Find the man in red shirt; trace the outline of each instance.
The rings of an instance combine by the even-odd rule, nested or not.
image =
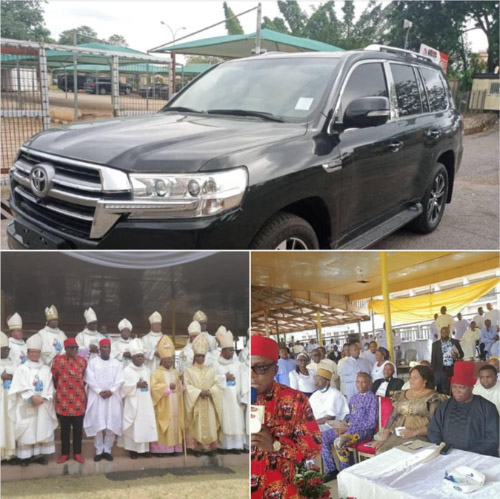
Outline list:
[[[82,357],[78,355],[78,344],[74,338],[69,338],[64,341],[65,354],[57,356],[54,360],[52,366],[53,381],[56,393],[55,405],[56,413],[60,423],[61,431],[62,454],[56,463],[60,464],[65,462],[69,459],[70,449],[70,439],[71,427],[73,427],[73,448],[75,461],[82,463],[86,462],[81,455],[83,421],[87,403],[87,399],[84,384],[84,373],[88,362]]]
[[[270,338],[253,336],[250,344],[251,360],[251,385],[257,394],[255,405],[265,406],[265,416],[260,432],[251,434],[251,483],[252,499],[270,498],[287,499],[299,498],[300,494],[295,484],[295,466],[314,459],[320,454],[322,437],[307,398],[304,394],[274,381],[277,372],[278,344]]]

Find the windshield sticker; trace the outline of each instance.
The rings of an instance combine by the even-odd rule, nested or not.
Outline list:
[[[314,99],[315,98],[310,98],[302,97],[300,98],[299,98],[297,103],[295,107],[295,110],[301,110],[308,111],[310,108]]]

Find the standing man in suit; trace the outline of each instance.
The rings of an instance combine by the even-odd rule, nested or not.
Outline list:
[[[448,383],[448,378],[453,377],[453,367],[455,362],[463,359],[464,355],[462,348],[459,341],[450,337],[450,328],[445,326],[440,329],[441,339],[432,343],[432,349],[431,364],[434,372],[434,376],[437,392],[447,394],[449,390]]]

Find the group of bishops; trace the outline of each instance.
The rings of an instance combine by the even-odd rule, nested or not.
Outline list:
[[[156,311],[149,317],[150,331],[141,338],[132,338],[132,324],[125,318],[118,323],[120,337],[112,340],[99,332],[96,313],[90,308],[84,311],[85,328],[72,339],[59,328],[59,314],[54,305],[45,309],[46,326],[24,341],[21,316],[16,313],[7,320],[10,337],[1,331],[1,414],[0,445],[2,462],[27,466],[32,462],[48,464],[47,456],[55,453],[55,430],[60,425],[61,437],[61,454],[56,463],[63,463],[70,459],[72,429],[73,459],[80,463],[85,462],[82,452],[83,431],[94,440],[95,454],[94,461],[113,460],[112,449],[114,443],[128,451],[131,458],[174,455],[185,450],[195,455],[232,452],[239,453],[249,445],[246,429],[246,419],[249,395],[249,356],[248,345],[236,356],[233,334],[222,325],[213,337],[207,330],[207,315],[201,311],[196,312],[188,328],[189,340],[176,357],[175,345],[170,337],[162,332],[162,316]]]

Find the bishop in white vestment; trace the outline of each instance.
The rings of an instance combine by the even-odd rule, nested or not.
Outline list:
[[[120,362],[121,362],[123,368],[127,367],[131,360],[130,348],[131,340],[132,324],[128,320],[124,318],[118,324],[118,328],[120,332],[120,337],[116,339],[112,342],[112,356]]]
[[[156,311],[149,317],[150,326],[150,330],[146,335],[142,337],[142,342],[144,350],[145,364],[151,372],[154,372],[161,362],[157,352],[157,346],[163,335],[162,330],[162,315]]]
[[[64,340],[67,338],[65,333],[58,328],[59,322],[58,312],[55,306],[53,305],[45,309],[46,321],[46,326],[38,332],[42,340],[42,346],[40,362],[50,367],[52,366],[53,359],[58,355],[64,354]]]
[[[40,456],[33,460],[41,464],[47,464],[46,455],[55,453],[54,432],[58,424],[54,404],[54,387],[50,368],[38,361],[41,357],[43,341],[38,333],[27,339],[28,360],[15,370],[9,392],[9,400],[8,415],[14,425],[14,434],[17,444],[17,456],[22,459],[21,466],[28,466],[31,457]]]
[[[9,357],[11,359],[15,366],[17,366],[23,363],[27,360],[27,349],[26,344],[23,338],[22,323],[22,318],[18,313],[14,313],[7,321],[10,332],[9,345],[10,350]]]
[[[241,368],[240,362],[234,355],[234,342],[232,333],[229,331],[218,336],[218,340],[221,346],[221,353],[214,366],[219,378],[219,383],[222,389],[222,432],[219,444],[219,448],[229,450],[238,451],[243,449],[244,445],[244,408],[242,402],[242,391]]]
[[[158,438],[153,402],[151,397],[150,384],[151,373],[144,363],[144,350],[140,339],[133,339],[130,345],[131,361],[123,370],[124,380],[121,390],[121,394],[123,402],[123,433],[118,439],[117,445],[129,451],[131,459],[136,459],[139,454],[148,454],[150,442],[156,442]]]
[[[16,366],[9,356],[9,342],[6,334],[0,331],[1,341],[1,348],[0,371],[2,382],[2,386],[0,389],[0,447],[1,461],[15,459],[16,453],[16,449],[14,425],[13,421],[8,416],[8,405],[10,388],[13,376]]]
[[[97,316],[93,309],[89,307],[88,309],[84,311],[84,316],[86,323],[85,329],[79,333],[77,335],[75,339],[80,349],[79,354],[87,358],[88,363],[99,356],[98,349],[99,342],[103,339],[105,339],[105,336],[98,332],[98,327]]]

